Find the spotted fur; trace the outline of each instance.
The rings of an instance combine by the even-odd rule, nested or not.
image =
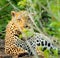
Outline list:
[[[26,24],[26,19],[27,19],[25,15],[21,15],[25,12],[27,11],[22,11],[18,12],[12,11],[11,14],[12,14],[12,18],[10,22],[8,24],[6,28],[6,32],[5,41],[5,53],[11,55],[18,55],[23,53],[27,53],[27,51],[20,47],[17,47],[15,44],[15,43],[17,40],[18,35],[22,34],[21,33],[19,29],[16,24],[17,24],[18,23],[20,28],[23,29]],[[16,20],[16,23],[15,22]]]
[[[28,16],[28,12],[24,11],[17,12],[13,11],[12,11],[11,15],[12,13],[12,18],[10,22],[8,24],[6,28],[6,32],[5,41],[5,53],[11,55],[18,55],[24,53],[28,53],[30,56],[32,53],[32,52],[26,42],[27,41],[23,41],[19,39],[18,38],[18,37],[21,33],[21,31],[22,30],[25,28],[28,28],[26,27],[30,28],[30,24],[31,24],[30,20]],[[52,48],[53,48],[51,42],[47,41],[49,40],[43,39],[46,37],[43,37],[43,36],[39,34],[35,34],[34,36],[29,39],[27,39],[27,40],[35,51],[39,51],[40,50],[36,50],[36,47],[42,45],[45,49],[45,47],[49,49]],[[21,28],[21,30],[20,30],[19,28]],[[42,53],[41,53],[42,55],[44,54]],[[18,23],[18,27],[17,25]],[[40,52],[41,52],[42,51],[40,51]]]
[[[40,56],[42,54],[44,54],[40,51],[39,50],[38,47],[42,46],[43,50],[42,51],[46,50],[46,49],[50,50],[52,49],[56,49],[56,47],[47,39],[46,38],[43,34],[37,33],[35,33],[33,37],[31,37],[28,39],[27,40],[30,44],[31,46],[34,50],[35,51],[39,54],[38,55],[40,54]],[[19,39],[18,39],[16,43],[17,47],[21,47],[28,51],[29,55],[33,55],[33,54],[28,45],[26,42],[27,41],[23,41]],[[41,52],[41,54],[40,53],[38,52]],[[42,35],[43,35],[43,36],[42,37]],[[53,51],[51,51],[51,52],[52,52]]]

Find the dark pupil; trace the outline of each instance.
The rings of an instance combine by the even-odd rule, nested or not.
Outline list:
[[[29,27],[27,25],[24,27]]]

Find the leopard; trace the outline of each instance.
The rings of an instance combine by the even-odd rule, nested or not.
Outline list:
[[[11,11],[11,15],[12,17],[11,21],[7,24],[6,29],[5,42],[5,53],[9,55],[13,55],[16,56],[14,55],[24,54],[25,53],[26,55],[27,51],[27,50],[22,49],[24,48],[18,47],[16,46],[15,43],[17,40],[18,35],[22,33],[21,32],[17,26],[18,23],[19,25],[19,27],[23,30],[25,26],[26,28],[28,24],[26,24],[27,22],[27,17],[26,13],[28,12],[24,11],[17,12],[15,11]]]
[[[33,24],[33,22],[32,22],[30,17],[28,16],[30,15],[34,15],[26,11],[18,11],[20,12],[15,11],[11,11],[11,15],[12,17],[11,21],[7,24],[6,29],[5,42],[5,53],[9,55],[15,56],[18,55],[26,54],[29,55],[27,54],[31,55],[32,53],[32,52],[26,42],[26,41],[19,39],[19,35],[22,34],[22,30],[24,30],[26,28],[30,29]],[[44,58],[44,53],[36,47],[39,47],[40,45],[43,46],[44,49],[48,48],[49,49],[54,48],[55,50],[55,48],[51,42],[49,41],[51,40],[44,39],[42,39],[46,37],[45,36],[41,34],[40,36],[40,33],[36,34],[34,34],[36,35],[28,39],[27,40],[35,51],[36,51],[38,55],[42,55]],[[32,24],[32,25],[31,26],[31,24]]]

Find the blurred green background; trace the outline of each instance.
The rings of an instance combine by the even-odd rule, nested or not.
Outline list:
[[[0,0],[0,39],[4,39],[5,35],[5,31],[7,23],[11,20],[11,11],[16,10],[14,11],[18,11],[25,10],[33,13],[37,13],[36,14],[34,18],[35,23],[38,27],[38,29],[39,27],[41,31],[48,34],[49,36],[53,36],[59,38],[60,38],[60,0]]]

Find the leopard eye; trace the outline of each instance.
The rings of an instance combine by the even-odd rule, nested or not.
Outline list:
[[[30,17],[28,17],[28,20],[30,20]]]
[[[16,20],[20,20],[22,19],[18,19]]]
[[[17,20],[21,20],[21,18],[17,18]]]

